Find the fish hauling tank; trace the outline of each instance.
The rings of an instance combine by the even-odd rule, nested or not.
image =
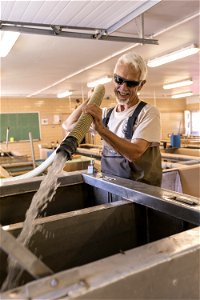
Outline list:
[[[56,151],[52,165],[45,176],[37,176],[29,178],[29,174],[17,180],[4,180],[0,188],[0,221],[1,225],[0,254],[1,263],[0,268],[1,299],[53,300],[60,299],[166,299],[199,299],[200,204],[199,199],[194,197],[122,178],[106,175],[98,172],[76,171],[69,173],[63,171],[64,164],[76,150],[78,145],[92,122],[92,117],[86,118],[81,116],[74,130],[69,134]],[[102,98],[104,94],[104,88],[100,85],[91,97],[91,101]]]
[[[24,221],[31,206],[32,199],[41,185],[43,177],[22,180],[12,183],[5,183],[0,187],[1,257],[0,273],[1,287],[1,299],[147,299],[167,299],[171,298],[198,299],[199,293],[200,204],[198,198],[115,177],[109,177],[101,173],[90,175],[84,172],[73,172],[69,175],[64,173],[58,177],[58,186],[51,199],[46,206],[41,204],[37,206],[37,216],[31,223],[35,229],[29,237],[29,241],[24,245],[18,238],[23,230]]]

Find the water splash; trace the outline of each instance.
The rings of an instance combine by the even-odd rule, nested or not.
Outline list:
[[[47,207],[48,203],[52,201],[58,187],[59,187],[60,183],[58,183],[58,178],[61,173],[66,162],[66,157],[62,153],[58,153],[55,158],[51,167],[49,167],[47,174],[44,178],[40,185],[39,189],[34,195],[32,199],[31,204],[29,208],[26,213],[26,217],[24,222],[23,227],[21,232],[17,238],[18,241],[24,245],[27,246],[33,234],[34,234],[38,231],[41,231],[41,225],[35,226],[34,223],[35,219],[38,218],[39,214]],[[23,271],[15,260],[12,259],[12,257],[8,256],[8,273],[6,278],[1,288],[1,292],[15,287],[20,279],[21,275]]]
[[[62,153],[58,153],[56,156],[52,165],[48,170],[47,174],[41,183],[39,190],[34,195],[30,206],[26,213],[26,218],[23,224],[23,227],[21,232],[17,240],[25,245],[27,245],[29,241],[32,236],[37,230],[37,226],[33,225],[34,220],[38,217],[39,213],[41,213],[47,206],[49,202],[51,202],[55,194],[58,187],[59,187],[60,183],[58,183],[58,178],[61,173],[63,168],[66,161],[66,157],[63,156]]]

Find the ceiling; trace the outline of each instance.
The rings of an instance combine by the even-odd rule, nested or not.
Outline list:
[[[1,58],[1,95],[11,97],[55,98],[56,94],[68,90],[73,91],[74,97],[86,97],[88,92],[87,82],[106,75],[112,76],[115,63],[120,54],[132,49],[142,55],[145,60],[153,58],[192,44],[199,46],[199,26],[200,22],[199,1],[188,0],[138,1],[72,1],[1,1],[1,30],[13,26],[22,32],[9,54],[5,58]],[[179,93],[183,91],[192,91],[194,95],[199,96],[199,53],[156,68],[149,68],[147,82],[141,93],[143,97],[169,98],[171,94]],[[161,85],[188,78],[193,78],[193,85],[189,87],[179,88],[175,90],[164,90]],[[158,45],[135,43],[133,38],[142,38],[153,40],[158,40]],[[106,98],[113,95],[112,82],[106,85]],[[112,37],[121,37],[121,41],[112,41]],[[106,32],[110,38],[106,38]]]

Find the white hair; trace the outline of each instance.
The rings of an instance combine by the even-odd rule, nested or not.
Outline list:
[[[114,74],[116,69],[119,64],[127,64],[131,65],[138,71],[140,71],[140,80],[145,80],[147,75],[147,67],[145,62],[141,56],[136,53],[132,51],[129,52],[124,54],[118,59],[116,65],[115,64]]]

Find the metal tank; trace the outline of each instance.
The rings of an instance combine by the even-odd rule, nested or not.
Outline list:
[[[59,180],[61,184],[56,193],[54,201],[49,204],[46,211],[34,222],[41,225],[48,237],[47,239],[41,231],[32,236],[29,247],[29,252],[33,253],[41,262],[51,270],[51,274],[35,279],[29,272],[24,271],[17,287],[1,293],[1,299],[150,299],[154,298],[161,299],[198,299],[199,295],[200,204],[197,198],[187,195],[181,194],[120,178],[106,176],[100,173],[89,175],[82,172],[75,172],[69,176],[61,176]],[[0,189],[1,195],[0,201],[1,221],[4,229],[7,225],[7,232],[16,238],[22,227],[26,210],[29,206],[34,193],[38,188],[43,177],[30,180],[24,180],[19,183],[3,185]],[[2,249],[0,273],[2,283],[6,276],[7,270],[6,253]]]

